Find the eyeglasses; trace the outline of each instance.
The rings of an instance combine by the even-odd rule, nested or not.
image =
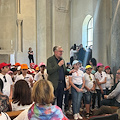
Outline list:
[[[57,51],[63,53],[65,51]]]

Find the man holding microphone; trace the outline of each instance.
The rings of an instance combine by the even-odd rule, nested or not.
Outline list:
[[[47,64],[48,80],[50,80],[53,84],[55,92],[54,90],[55,97],[57,98],[57,107],[58,105],[61,109],[62,107],[62,103],[64,91],[64,89],[66,86],[65,79],[65,75],[70,74],[76,71],[71,70],[70,72],[67,71],[64,60],[62,59],[62,55],[64,51],[63,50],[61,46],[55,46],[53,49],[54,55],[51,57],[47,59]]]

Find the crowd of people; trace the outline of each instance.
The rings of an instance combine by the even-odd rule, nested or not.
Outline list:
[[[65,62],[62,57],[63,53],[63,48],[60,46],[55,46],[53,49],[54,55],[47,59],[47,65],[42,62],[38,65],[34,63],[30,63],[30,69],[27,64],[23,64],[17,63],[13,65],[5,63],[0,63],[0,110],[1,114],[0,118],[5,120],[10,119],[6,112],[11,111],[17,111],[22,110],[24,111],[13,120],[58,120],[56,119],[63,120],[68,120],[69,118],[65,117],[69,114],[73,115],[75,120],[79,119],[83,119],[83,115],[79,112],[82,110],[85,110],[85,117],[88,118],[93,114],[93,110],[95,115],[104,114],[111,114],[119,110],[120,104],[120,69],[118,69],[115,78],[112,72],[110,66],[105,66],[101,63],[97,63],[96,58],[91,58],[88,63],[84,68],[82,65],[82,61],[75,59],[72,63],[68,62],[65,66]],[[118,107],[116,111],[110,112],[111,108],[108,106],[114,106]],[[104,112],[100,113],[104,108]]]

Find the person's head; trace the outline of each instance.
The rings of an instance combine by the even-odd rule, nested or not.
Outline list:
[[[35,63],[30,63],[30,68],[33,69],[34,69],[35,65]]]
[[[79,60],[79,67],[82,67],[82,61]]]
[[[105,71],[107,74],[111,74],[112,73],[111,70],[110,66],[107,66],[105,67]]]
[[[20,66],[21,66],[21,64],[17,62],[17,64],[16,62],[14,66],[16,67],[16,68]]]
[[[32,103],[31,96],[31,90],[27,82],[27,81],[20,79],[22,80],[17,81],[14,86],[13,99],[13,103],[18,103],[18,105],[24,105],[22,106],[26,105],[30,105]]]
[[[29,47],[29,51],[32,51],[32,49],[33,48]]]
[[[78,47],[83,48],[83,44],[79,44],[81,45]]]
[[[53,49],[54,54],[57,58],[61,58],[63,53],[63,50],[61,46],[55,46]]]
[[[26,75],[28,71],[28,65],[26,64],[21,64],[21,71],[23,75]]]
[[[68,61],[67,66],[68,67],[72,66],[71,65]]]
[[[17,73],[17,68],[11,68],[10,70],[12,71],[15,76]]]
[[[102,72],[103,70],[104,65],[102,63],[98,63],[97,66],[97,70],[98,72]]]
[[[74,60],[72,64],[72,67],[76,70],[80,69],[79,68],[79,61],[78,60]]]
[[[38,73],[40,69],[38,68],[40,67],[36,67],[35,70],[36,73]]]
[[[86,69],[86,73],[89,74],[91,74],[92,68],[92,66],[88,65],[87,65],[85,69]]]
[[[0,71],[3,75],[4,74],[8,73],[10,64],[5,63],[1,63],[0,66]]]
[[[54,100],[54,89],[52,83],[48,80],[39,80],[34,84],[32,92],[32,98],[34,102],[40,104],[38,105],[43,105],[52,103]]]
[[[0,79],[0,92],[2,92],[4,85],[2,79]]]
[[[91,58],[89,62],[90,65],[95,66],[97,65],[97,62],[95,58]]]
[[[18,66],[17,69],[17,74],[20,75],[21,73],[21,66]]]
[[[40,71],[43,73],[45,69],[45,63],[41,62],[39,65]]]
[[[117,69],[116,77],[119,81],[120,79],[120,68],[118,71]]]

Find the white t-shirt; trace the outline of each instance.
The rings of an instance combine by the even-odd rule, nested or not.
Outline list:
[[[2,79],[4,86],[3,90],[3,94],[8,96],[9,98],[10,94],[10,89],[12,84],[13,86],[13,82],[11,76],[8,74],[5,75],[7,81],[6,83],[4,77],[3,79],[4,75],[0,73],[0,78]]]
[[[16,83],[17,81],[22,79],[27,81],[30,87],[30,83],[29,80],[32,79],[33,81],[33,79],[32,75],[28,74],[27,73],[25,77],[21,74],[22,75],[18,75],[15,81]]]
[[[107,79],[106,84],[106,88],[108,88],[110,90],[113,85],[114,87],[114,80],[113,75],[112,73],[110,77],[110,74],[106,74]]]
[[[74,56],[74,53],[77,53],[77,50],[75,50],[71,49],[70,52],[70,58]]]
[[[23,105],[18,106],[18,103],[13,103],[11,102],[12,111],[17,111],[26,109],[31,108],[29,107],[33,104],[27,105],[21,106]]]
[[[73,73],[72,74],[72,81],[74,84],[81,85],[83,83],[83,79],[82,81],[84,75],[83,71],[82,71],[78,69],[78,71]]]
[[[7,113],[5,113],[1,112],[0,120],[11,120]]]
[[[96,79],[100,80],[98,81],[101,82],[105,81],[106,75],[106,73],[105,72],[99,73],[98,70],[95,74],[95,79]],[[106,84],[101,84],[102,89],[105,90],[106,88]],[[96,89],[100,89],[97,84],[96,85]]]
[[[84,74],[85,82],[85,86],[86,86],[90,89],[93,87],[95,79],[94,75],[90,74],[90,75],[86,73]],[[84,92],[88,92],[87,91],[84,87]],[[91,76],[91,80],[90,78]]]
[[[37,73],[34,78],[35,81],[43,79],[42,75],[43,75],[41,72],[41,71]],[[48,75],[45,71],[44,73],[44,76],[45,80],[48,80]]]

